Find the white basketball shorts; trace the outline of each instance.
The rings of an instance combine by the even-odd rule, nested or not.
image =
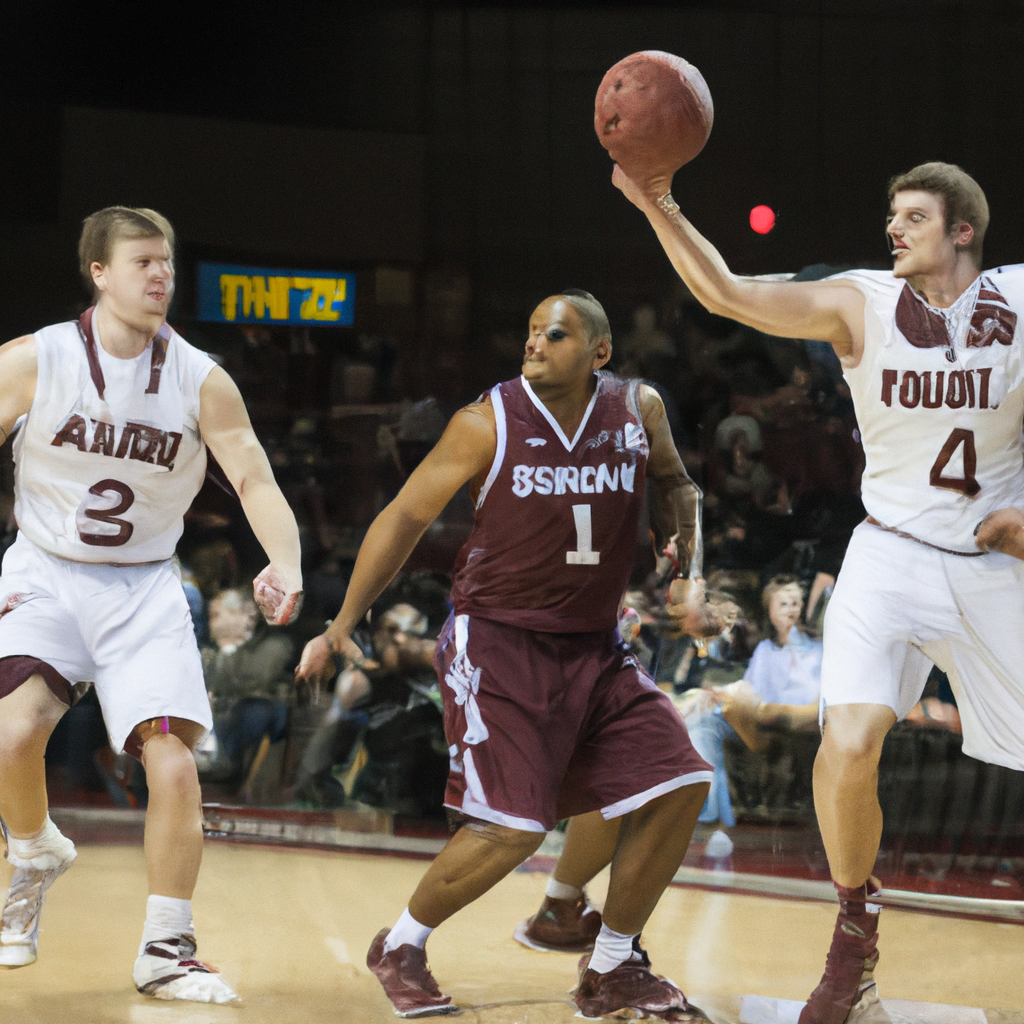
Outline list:
[[[822,705],[869,703],[887,705],[902,719],[919,700],[933,662],[948,675],[961,714],[964,752],[983,761],[1024,770],[1024,562],[997,552],[971,558],[944,552],[865,523],[855,529],[825,616],[822,685]]]
[[[24,654],[47,662],[70,682],[91,681],[96,688],[113,750],[120,751],[133,728],[142,722],[162,716],[178,717],[212,728],[212,717],[188,605],[176,565],[171,561],[124,566],[75,562],[51,556],[20,535],[4,556],[0,580],[0,609],[10,607],[0,618],[0,658]]]

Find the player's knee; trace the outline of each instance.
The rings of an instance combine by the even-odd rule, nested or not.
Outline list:
[[[150,789],[155,787],[181,794],[190,793],[198,787],[198,774],[194,757],[189,746],[178,737],[171,733],[151,736],[147,739],[142,748],[142,762],[145,768]]]
[[[41,755],[56,725],[66,708],[58,710],[55,706],[40,704],[15,709],[2,709],[4,713],[0,715],[0,756],[6,760],[14,761],[23,757]]]
[[[463,826],[480,838],[499,846],[522,851],[524,857],[531,855],[540,845],[543,840],[545,833],[515,829],[490,822],[478,820],[469,820]]]
[[[882,745],[895,717],[877,715],[865,716],[854,714],[836,714],[834,709],[830,709],[823,734],[822,747],[825,755],[831,759],[837,758],[847,763],[857,763],[872,767],[876,766],[880,757]]]

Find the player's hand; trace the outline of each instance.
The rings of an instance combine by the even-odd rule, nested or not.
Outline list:
[[[633,204],[642,209],[646,206],[669,193],[671,189],[672,179],[663,175],[653,177],[642,182],[638,182],[628,176],[616,162],[613,169],[612,182]]]
[[[290,581],[271,564],[266,567],[253,582],[254,598],[266,621],[272,625],[286,625],[296,618],[301,608],[303,594],[300,580]]]
[[[307,683],[312,686],[327,685],[338,673],[339,666],[335,654],[335,650],[326,633],[314,637],[302,649],[302,655],[299,659],[299,663],[295,668],[295,683]],[[348,636],[342,642],[342,649],[351,659],[362,658],[362,652]]]
[[[705,582],[702,578],[693,580],[677,578],[670,584],[667,611],[683,631],[695,637],[713,637],[719,635],[737,620],[739,609],[733,602],[710,603],[705,600]]]
[[[309,641],[305,646],[298,665],[295,670],[295,683],[308,683],[316,687],[329,683],[338,673],[340,660],[351,666],[359,668],[375,668],[378,664],[365,658],[357,644],[348,636],[332,643],[326,634],[320,634]]]
[[[1024,560],[1024,511],[1013,506],[991,512],[980,524],[976,532],[976,544],[983,551],[999,551]]]

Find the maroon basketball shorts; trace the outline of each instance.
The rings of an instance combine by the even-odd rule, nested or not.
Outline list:
[[[599,809],[607,820],[618,817],[677,787],[711,781],[712,769],[693,748],[682,719],[668,698],[645,673],[615,632],[560,634],[535,632],[465,615],[450,617],[439,639],[435,661],[442,692],[451,766],[444,805],[469,817],[527,831],[548,831],[561,819]]]

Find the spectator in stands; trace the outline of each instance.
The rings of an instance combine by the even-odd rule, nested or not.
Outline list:
[[[287,699],[291,689],[291,672],[294,660],[294,645],[288,636],[265,625],[252,598],[246,590],[230,589],[220,593],[209,603],[209,628],[213,645],[201,651],[205,678],[214,716],[214,730],[222,753],[230,765],[230,780],[242,782],[239,795],[247,801],[252,799],[254,782],[272,744],[285,738],[288,716]]]
[[[677,382],[678,373],[676,345],[669,334],[657,326],[657,316],[655,308],[647,303],[637,307],[633,313],[633,328],[625,337],[619,348],[619,358],[621,362],[621,371],[624,376],[638,377],[667,385],[673,390]]]
[[[769,622],[769,637],[757,644],[742,680],[729,686],[700,691],[686,711],[687,724],[695,747],[714,768],[712,786],[699,820],[706,823],[719,821],[728,828],[735,824],[725,769],[723,742],[736,734],[750,748],[759,752],[767,746],[773,731],[815,728],[817,722],[822,650],[821,641],[808,638],[798,626],[804,596],[796,577],[785,574],[774,577],[762,591],[762,603]]]
[[[345,667],[337,678],[332,706],[303,753],[293,786],[297,797],[321,806],[341,806],[347,797],[334,773],[354,762],[361,739],[366,759],[351,778],[351,799],[397,813],[431,816],[440,815],[448,768],[448,758],[433,662],[436,641],[430,636],[440,627],[440,584],[431,577],[416,575],[397,579],[371,610],[371,656]]]
[[[788,510],[788,500],[782,488],[782,481],[774,476],[761,460],[762,444],[761,428],[753,417],[746,415],[732,415],[719,422],[715,434],[715,447],[719,457],[713,464],[714,470],[712,484],[717,497],[740,509],[750,504],[757,509],[784,513]]]

